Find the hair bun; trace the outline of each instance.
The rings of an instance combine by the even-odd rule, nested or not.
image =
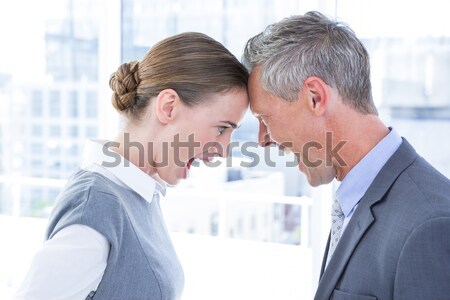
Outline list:
[[[135,98],[138,86],[140,82],[138,72],[138,67],[139,65],[137,61],[133,61],[128,63],[124,63],[120,65],[116,72],[112,73],[109,83],[111,89],[113,90],[112,101],[113,106],[119,111],[122,111],[132,106],[135,102]]]

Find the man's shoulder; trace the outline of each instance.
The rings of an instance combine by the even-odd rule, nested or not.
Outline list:
[[[421,156],[417,156],[415,160],[411,165],[407,167],[401,175],[401,177],[408,177],[410,180],[418,190],[428,193],[444,193],[447,198],[450,199],[450,180],[444,175],[435,168],[423,158]]]
[[[436,169],[424,159],[418,155],[413,163],[404,170],[394,182],[387,197],[400,197],[411,206],[421,207],[423,213],[429,212],[431,215],[438,214],[450,215],[450,180]]]

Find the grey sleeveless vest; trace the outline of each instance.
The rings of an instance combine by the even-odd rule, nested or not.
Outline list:
[[[75,224],[80,224],[88,226],[94,229],[104,236],[109,242],[111,247],[105,272],[97,290],[90,293],[86,299],[103,300],[171,300],[180,299],[184,284],[184,275],[164,222],[159,204],[159,197],[154,197],[152,203],[148,202],[135,192],[120,186],[99,174],[92,172],[80,170],[71,177],[56,202],[55,207],[50,217],[46,238],[51,239],[58,231],[67,226]]]

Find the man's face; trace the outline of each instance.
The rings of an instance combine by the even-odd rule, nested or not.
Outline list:
[[[290,102],[271,94],[264,90],[260,81],[260,72],[257,68],[251,75],[249,81],[249,87],[250,109],[259,122],[258,144],[263,147],[268,146],[273,143],[284,146],[297,156],[299,170],[305,174],[310,185],[317,186],[321,184],[330,182],[334,177],[334,169],[330,166],[325,166],[325,130],[322,118],[315,115],[308,103],[309,100],[307,91],[302,91],[296,101]]]

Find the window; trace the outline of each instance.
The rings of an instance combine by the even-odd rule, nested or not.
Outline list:
[[[43,169],[44,165],[43,161],[39,159],[36,159],[31,161],[31,167],[34,169]]]
[[[51,171],[59,171],[61,169],[62,163],[60,160],[51,160],[48,165],[48,166]]]
[[[77,118],[79,114],[79,109],[78,92],[76,91],[72,91],[69,93],[68,106],[67,105],[68,112],[68,116],[72,118]]]
[[[86,117],[89,118],[97,118],[98,116],[98,101],[96,93],[92,91],[88,91],[87,93],[86,91]]]
[[[70,126],[68,129],[68,133],[70,137],[75,138],[77,138],[79,134],[79,128],[76,126]]]
[[[58,142],[54,141],[50,141],[47,145],[48,149],[48,153],[53,157],[60,154],[61,148]]]
[[[61,133],[61,129],[60,126],[56,125],[51,125],[49,128],[49,135],[52,137],[59,137]]]
[[[37,90],[33,90],[32,93],[31,106],[32,116],[37,117],[41,117],[43,114],[43,98],[42,91]]]
[[[86,137],[89,138],[93,138],[97,137],[97,128],[94,126],[87,126],[86,129]]]
[[[30,154],[33,155],[42,155],[44,151],[43,152],[43,147],[42,143],[32,143],[31,145],[31,149]]]
[[[37,137],[39,137],[43,135],[43,129],[41,125],[34,123],[32,124],[32,128],[31,132],[32,136]]]
[[[4,143],[0,142],[0,174],[3,174],[4,173],[3,156],[3,144]],[[0,137],[1,139],[1,134]],[[1,198],[1,193],[0,196]],[[1,212],[1,207],[0,210]]]
[[[49,113],[50,117],[55,117],[55,118],[60,116],[61,110],[60,92],[58,91],[50,91],[49,98]]]
[[[77,157],[79,154],[79,147],[77,145],[73,144],[68,147],[68,154],[73,157]]]

